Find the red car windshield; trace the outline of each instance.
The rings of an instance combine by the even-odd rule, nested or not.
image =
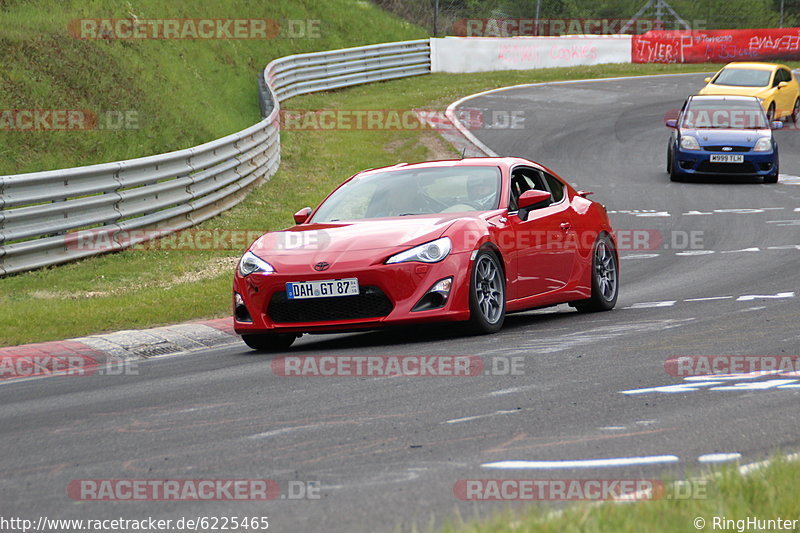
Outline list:
[[[317,223],[374,218],[490,210],[498,207],[500,195],[501,173],[499,167],[483,166],[454,166],[444,167],[391,170],[357,176],[338,189],[319,207],[312,220]]]

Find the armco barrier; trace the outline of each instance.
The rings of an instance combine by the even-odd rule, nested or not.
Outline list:
[[[195,225],[237,204],[254,185],[271,177],[277,170],[280,160],[280,141],[278,127],[279,102],[296,95],[359,84],[430,73],[430,43],[428,39],[288,56],[271,62],[264,71],[259,90],[264,120],[240,132],[191,148],[159,155],[89,166],[0,177],[0,276],[61,263],[139,242],[155,232],[130,232],[119,242],[114,238],[119,233],[139,229],[179,230]],[[103,236],[108,246],[83,248],[74,245],[74,232],[86,229]]]
[[[665,31],[649,31],[644,34],[633,36],[632,43],[632,63],[725,63],[735,61],[758,61],[774,59],[800,59],[800,28],[774,28],[768,29]]]

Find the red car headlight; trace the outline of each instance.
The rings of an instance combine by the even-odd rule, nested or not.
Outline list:
[[[249,251],[244,254],[240,260],[237,268],[240,275],[244,277],[256,272],[260,272],[266,274],[270,274],[275,272],[274,267],[253,253]]]
[[[448,256],[452,248],[452,243],[449,237],[443,237],[399,253],[387,259],[386,264],[390,264],[414,261],[428,263],[436,263],[441,261]]]

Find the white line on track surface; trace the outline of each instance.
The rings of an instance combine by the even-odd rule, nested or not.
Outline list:
[[[679,458],[674,455],[659,455],[657,456],[631,457],[596,459],[570,460],[535,461],[517,460],[508,460],[482,464],[481,466],[485,468],[500,469],[550,469],[583,468],[616,467],[637,465],[660,464],[679,462]]]
[[[494,416],[511,414],[523,412],[523,409],[512,409],[510,410],[499,410],[495,412],[478,415],[470,416],[448,420],[443,423],[450,424],[461,423]]]

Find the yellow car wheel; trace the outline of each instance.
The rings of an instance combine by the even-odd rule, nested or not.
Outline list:
[[[767,118],[769,123],[770,123],[775,120],[775,106],[774,102],[772,102],[769,107],[767,113]]]

